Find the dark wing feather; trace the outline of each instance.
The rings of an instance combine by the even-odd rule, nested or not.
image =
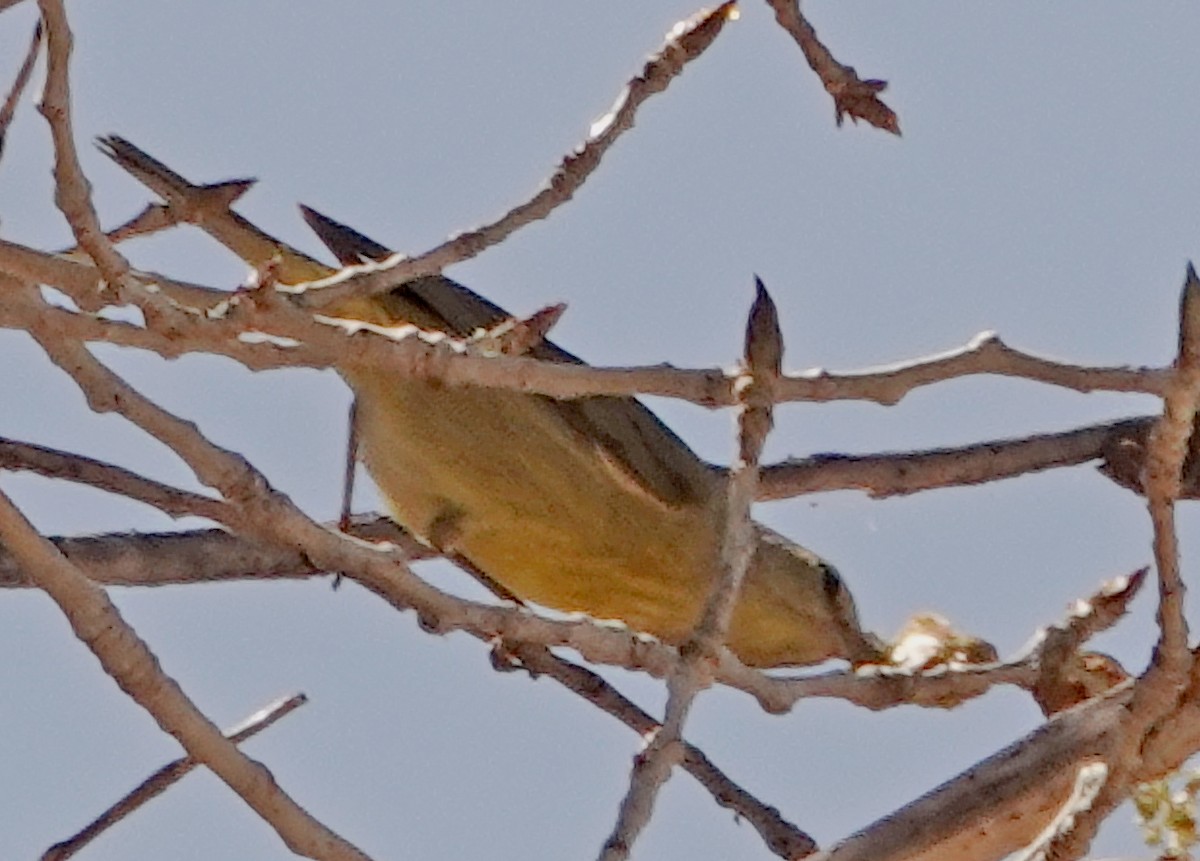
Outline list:
[[[536,396],[583,439],[596,446],[604,458],[641,489],[672,507],[699,503],[707,499],[712,490],[716,470],[696,456],[686,444],[635,398],[599,396],[567,401]],[[399,305],[397,315],[420,325],[442,329],[462,338],[506,320],[511,316],[500,307],[462,285],[442,276],[416,278],[386,297]],[[320,239],[344,266],[385,259],[394,251],[308,207],[301,206],[303,217]],[[553,362],[585,364],[582,360],[547,340],[530,349],[530,357]]]

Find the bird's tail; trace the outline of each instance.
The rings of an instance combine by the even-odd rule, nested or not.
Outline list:
[[[343,265],[355,265],[367,262],[380,262],[392,256],[393,251],[355,230],[301,203],[300,208],[303,218],[320,240]]]

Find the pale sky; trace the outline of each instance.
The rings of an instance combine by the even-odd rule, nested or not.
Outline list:
[[[650,103],[575,201],[450,274],[517,314],[566,301],[554,339],[595,364],[730,365],[736,360],[756,273],[771,288],[784,322],[787,368],[856,369],[947,350],[990,328],[1020,348],[1085,364],[1164,364],[1174,352],[1178,295],[1188,259],[1200,258],[1200,68],[1194,56],[1200,9],[1187,3],[812,3],[804,9],[836,55],[866,77],[886,78],[905,136],[834,123],[830,99],[764,4],[748,3],[710,51]],[[102,218],[111,225],[137,212],[149,194],[90,147],[96,134],[121,133],[196,181],[257,176],[261,180],[238,209],[265,229],[318,254],[294,206],[303,201],[402,251],[421,251],[526,199],[581,139],[673,23],[697,9],[685,3],[151,3],[68,4],[76,36],[74,124]],[[117,604],[192,698],[220,725],[231,724],[279,694],[302,689],[312,702],[246,746],[304,806],[375,858],[592,858],[610,830],[640,738],[553,683],[491,670],[484,647],[465,636],[434,637],[350,583],[336,593],[322,580],[112,591]],[[854,591],[865,625],[889,637],[912,612],[935,609],[1008,654],[1105,579],[1150,563],[1150,525],[1143,504],[1087,467],[880,502],[847,491],[758,506],[757,515],[835,563]],[[1039,725],[1041,715],[1026,694],[1001,689],[952,712],[904,708],[876,715],[836,702],[803,702],[789,716],[766,716],[743,694],[717,689],[702,696],[686,734],[735,779],[826,845],[903,804]],[[102,673],[47,597],[16,591],[0,597],[0,855],[31,859],[87,822],[179,749]],[[308,512],[325,520],[337,513],[347,391],[332,372],[250,373],[226,359],[158,357],[99,347],[120,373],[221,444],[241,451]],[[768,459],[814,452],[923,448],[1049,431],[1158,409],[1153,398],[1076,394],[1023,381],[974,378],[922,389],[892,409],[858,403],[783,406]],[[110,460],[186,487],[196,486],[181,462],[116,417],[94,417],[75,388],[22,333],[0,332],[0,434]],[[214,777],[197,772],[84,850],[88,859],[292,858],[275,834]],[[70,232],[53,206],[48,130],[28,99],[13,124],[0,170],[0,233],[45,250],[68,244]],[[758,838],[681,773],[667,785],[635,859],[771,858]],[[0,474],[0,485],[48,535],[192,527],[115,497],[22,475]],[[233,288],[246,268],[196,230],[128,247],[137,265]],[[730,415],[655,401],[653,407],[705,457],[727,463],[734,446]],[[1153,640],[1152,601],[1143,595],[1129,619],[1095,643],[1138,671]],[[0,15],[0,86],[15,73],[37,10],[27,2]],[[1106,827],[1096,851],[1134,853],[1141,847],[1125,809]],[[661,683],[604,670],[639,705],[661,714]],[[1186,576],[1200,534],[1193,505],[1179,510]],[[421,568],[442,586],[461,582],[443,567]],[[368,487],[358,508],[380,506]]]

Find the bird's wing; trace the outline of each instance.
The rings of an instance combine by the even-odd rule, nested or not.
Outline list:
[[[603,460],[634,487],[671,507],[698,503],[710,498],[717,470],[697,457],[685,443],[635,398],[598,396],[569,401],[532,396],[542,408],[553,411],[579,438],[593,445]],[[299,283],[327,277],[337,271],[266,233],[230,209],[230,204],[250,187],[251,181],[240,180],[212,185],[195,185],[123,138],[112,136],[97,141],[102,151],[167,202],[182,220],[197,225],[253,267],[275,261],[275,275],[282,283]],[[464,338],[510,318],[508,312],[462,285],[440,275],[418,278],[377,299],[394,318]],[[341,263],[348,265],[390,257],[394,252],[358,232],[304,206],[304,218]],[[529,350],[530,357],[550,361],[583,364],[581,360],[547,340]]]

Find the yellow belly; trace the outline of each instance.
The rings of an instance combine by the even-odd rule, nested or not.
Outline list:
[[[350,381],[359,396],[359,419],[366,464],[401,524],[443,550],[459,552],[502,585],[523,598],[562,611],[581,611],[598,618],[619,618],[631,626],[673,643],[686,636],[697,617],[719,558],[713,507],[704,505],[670,507],[636,487],[555,412],[552,404],[538,397],[481,388],[443,388],[418,382],[349,374]]]
[[[605,399],[560,406],[536,397],[485,389],[444,389],[360,368],[344,372],[359,398],[366,462],[399,521],[413,532],[458,553],[520,597],[553,608],[620,620],[675,644],[690,632],[718,568],[723,483],[711,469],[633,400]],[[807,551],[758,526],[755,552],[729,632],[728,644],[745,662],[762,666],[814,663],[832,655],[869,660],[876,646],[860,631],[851,599],[832,569]],[[255,267],[273,261],[278,280],[291,285],[332,275],[334,270],[275,239],[227,208],[245,183],[198,187],[120,138],[108,138],[104,149],[122,166],[168,200],[187,201],[198,225]],[[506,312],[464,287],[438,275],[416,279],[384,296],[350,298],[326,313],[385,326],[404,321],[462,338],[506,320]],[[351,230],[322,217],[320,234],[342,260],[383,259],[388,250]],[[531,348],[530,356],[553,361],[578,361],[547,342]]]

